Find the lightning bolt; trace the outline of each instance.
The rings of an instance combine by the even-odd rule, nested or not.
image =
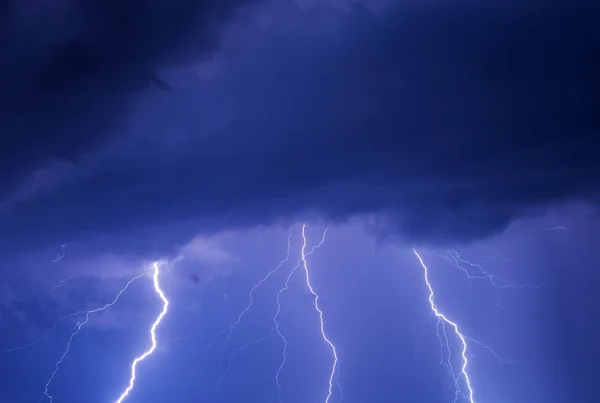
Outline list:
[[[314,305],[315,309],[318,313],[320,322],[320,330],[322,338],[330,347],[333,357],[333,362],[329,378],[328,389],[328,393],[324,403],[328,403],[332,394],[334,376],[338,365],[338,358],[336,349],[334,345],[327,336],[324,329],[323,311],[319,308],[319,295],[315,292],[310,280],[310,276],[307,261],[307,256],[305,252],[307,241],[305,231],[306,224],[303,222],[302,229],[302,236],[303,242],[301,252],[301,259],[305,274],[306,285],[313,296]],[[324,233],[323,240],[325,236],[327,229]]]
[[[281,321],[285,313],[281,315],[281,295],[289,289],[290,281],[304,259],[310,255],[324,243],[328,229],[325,229],[320,242],[311,249],[308,253],[304,253],[306,245],[306,239],[304,235],[304,223],[302,231],[303,235],[303,245],[301,259],[299,259],[297,263],[290,271],[286,279],[284,286],[278,292],[276,296],[276,301],[277,309],[273,319],[275,331],[284,344],[282,351],[282,361],[281,361],[275,376],[275,380],[278,391],[277,399],[281,403],[281,395],[282,389],[279,378],[287,360],[287,351],[288,343],[280,328]]]
[[[428,268],[415,248],[412,249],[420,264],[423,270],[425,282],[429,292],[428,298],[431,310],[438,320],[438,338],[439,336],[439,327],[442,327],[446,343],[448,354],[447,366],[449,371],[453,377],[455,388],[455,398],[453,402],[457,401],[459,396],[464,397],[470,403],[475,403],[473,389],[468,371],[469,362],[467,356],[468,352],[467,343],[468,338],[462,334],[457,323],[452,321],[446,316],[440,312],[435,302],[435,296],[433,288],[429,280]],[[450,354],[449,339],[446,330],[446,326],[450,326],[454,331],[454,333],[461,343],[461,354],[462,364],[459,372],[456,374],[450,361]],[[464,393],[460,384],[461,378],[467,390],[467,394]],[[443,351],[442,353],[442,361],[443,359]]]
[[[77,323],[69,338],[65,349],[62,355],[55,365],[55,368],[44,387],[44,396],[40,399],[40,403],[44,398],[48,398],[51,403],[53,402],[53,398],[49,391],[50,386],[60,367],[70,350],[72,342],[75,337],[88,322],[91,314],[103,311],[117,303],[122,294],[125,292],[134,281],[142,277],[145,274],[143,273],[130,279],[115,297],[112,301],[96,309],[85,311],[78,311],[72,314],[63,317],[56,321],[54,327],[49,331],[43,334],[35,343],[31,343],[23,347],[35,345],[36,344],[52,331],[55,330],[58,323],[68,318],[77,316],[81,314],[85,314],[85,319]]]
[[[149,356],[155,351],[157,347],[156,330],[159,325],[168,311],[169,303],[159,283],[159,277],[160,271],[158,261],[153,264],[154,269],[153,278],[153,285],[155,291],[163,302],[163,307],[150,329],[151,343],[151,347],[142,354],[134,359],[131,366],[131,371],[129,383],[125,390],[115,402],[116,403],[122,403],[123,401],[128,395],[134,386],[136,378],[136,369],[138,364]]]
[[[335,373],[338,363],[337,353],[333,345],[324,332],[323,313],[318,304],[318,296],[311,285],[307,262],[307,257],[316,251],[324,242],[328,229],[325,230],[319,243],[315,245],[308,251],[306,251],[307,241],[305,234],[305,224],[302,225],[302,233],[303,243],[301,251],[301,257],[287,275],[284,285],[276,294],[276,304],[277,308],[273,318],[273,327],[269,334],[256,340],[245,343],[243,346],[233,349],[229,359],[227,368],[218,381],[217,391],[218,391],[223,380],[231,369],[232,362],[236,354],[244,350],[249,347],[254,346],[272,338],[276,333],[283,342],[282,359],[275,375],[275,382],[278,390],[277,399],[281,402],[282,387],[279,378],[286,363],[288,342],[281,330],[280,325],[283,318],[292,304],[293,300],[288,304],[284,311],[282,308],[281,295],[289,289],[291,280],[298,269],[302,266],[305,272],[306,283],[315,300],[315,304],[321,323],[321,333],[325,341],[332,349],[334,356],[334,362],[331,375],[329,379],[329,390],[326,403],[331,396]],[[286,256],[275,269],[272,270],[252,288],[249,294],[250,303],[232,324],[229,328],[223,330],[216,335],[218,336],[228,330],[229,330],[225,345],[230,339],[231,333],[240,323],[244,315],[251,307],[253,303],[252,294],[259,287],[271,276],[279,270],[289,259],[291,251],[291,232],[293,228],[290,228],[288,235]]]

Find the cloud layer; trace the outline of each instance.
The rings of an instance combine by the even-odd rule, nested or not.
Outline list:
[[[128,113],[131,98],[141,90],[152,85],[162,86],[157,70],[171,64],[204,57],[216,46],[218,28],[229,14],[240,6],[244,1],[185,0],[172,4],[159,0],[144,1],[128,0],[111,3],[88,1],[65,1],[42,2],[28,0],[24,1],[4,1],[0,10],[0,31],[6,40],[0,46],[3,61],[0,65],[0,130],[3,134],[0,146],[0,186],[7,187],[14,172],[37,167],[41,161],[50,158],[75,159],[81,152],[90,150],[99,143],[114,135],[114,122]]]
[[[124,235],[151,225],[177,225],[186,236],[197,230],[261,224],[311,211],[337,220],[364,213],[386,213],[380,229],[401,232],[414,240],[432,242],[470,240],[503,229],[511,220],[553,205],[574,200],[596,203],[599,189],[597,149],[600,125],[598,96],[600,83],[591,60],[600,43],[599,10],[576,3],[540,9],[523,5],[471,5],[464,1],[460,6],[403,5],[377,17],[359,6],[351,11],[326,10],[318,13],[291,8],[295,30],[241,24],[227,52],[227,61],[210,79],[190,78],[177,73],[171,91],[143,91],[127,118],[108,110],[110,123],[120,116],[119,138],[106,148],[82,155],[76,143],[67,147],[71,156],[79,155],[76,168],[64,178],[65,185],[11,204],[10,212],[0,216],[0,225],[19,229],[18,234],[0,235],[3,242],[53,236],[62,239],[86,234],[113,233]],[[194,37],[186,24],[169,39],[141,50],[139,58],[151,66],[177,44]],[[103,81],[91,73],[76,75],[77,95],[94,96]],[[113,66],[122,89],[130,85],[131,72],[140,65],[121,62]],[[83,115],[77,126],[106,134],[94,119]],[[20,140],[3,148],[4,152],[30,149]],[[201,15],[224,15],[204,4]],[[117,96],[112,105],[98,107],[110,109],[127,97]],[[57,123],[73,122],[58,113]],[[53,73],[64,78],[58,64]]]

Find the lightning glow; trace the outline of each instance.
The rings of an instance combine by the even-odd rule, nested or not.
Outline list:
[[[154,267],[153,280],[154,289],[162,301],[163,303],[163,307],[160,313],[152,325],[150,329],[151,343],[151,347],[141,355],[135,358],[132,363],[129,384],[125,390],[115,402],[116,403],[122,403],[131,391],[135,385],[137,365],[149,356],[156,350],[157,346],[156,330],[159,325],[168,311],[169,302],[159,284],[159,277],[160,271],[158,262],[155,262],[153,266]]]
[[[60,366],[68,354],[73,340],[75,337],[88,322],[91,314],[103,311],[117,303],[122,294],[125,292],[134,281],[142,277],[145,274],[143,273],[130,279],[115,297],[112,301],[98,308],[92,310],[84,311],[81,310],[69,315],[63,317],[56,321],[52,329],[41,336],[35,343],[31,343],[23,348],[37,344],[48,334],[55,329],[58,323],[68,318],[78,316],[76,315],[84,314],[84,320],[77,323],[69,338],[65,349],[59,360],[55,363],[55,368],[45,385],[44,390],[44,395],[40,400],[40,402],[47,398],[51,403],[53,402],[53,398],[49,391],[50,386],[58,371]]]
[[[447,365],[449,371],[453,377],[455,388],[455,398],[453,402],[457,401],[459,396],[463,396],[470,403],[475,403],[474,392],[468,370],[469,361],[467,357],[468,353],[467,342],[467,338],[461,332],[457,323],[451,320],[439,310],[435,302],[435,294],[432,286],[429,280],[429,276],[428,269],[420,255],[415,248],[412,249],[419,262],[424,272],[424,280],[430,293],[428,298],[431,310],[438,320],[438,333],[440,322],[442,327],[448,350],[448,355],[450,354],[449,343],[448,336],[446,332],[446,325],[452,327],[456,336],[461,341],[461,354],[462,364],[459,372],[456,374],[450,362],[450,357],[448,356]],[[467,390],[465,394],[460,384],[461,379]],[[442,358],[443,360],[443,351]]]
[[[324,403],[328,403],[332,394],[334,376],[338,365],[338,358],[336,349],[334,345],[327,336],[324,327],[323,312],[319,306],[319,295],[314,290],[310,280],[310,276],[307,261],[307,256],[305,252],[307,241],[305,233],[305,228],[306,226],[303,222],[302,229],[302,236],[303,242],[301,252],[301,258],[305,274],[306,284],[313,296],[314,306],[319,315],[321,335],[323,339],[330,347],[333,357],[333,363],[331,368],[331,372],[329,378],[328,393]]]

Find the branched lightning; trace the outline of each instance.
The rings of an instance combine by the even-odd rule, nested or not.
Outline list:
[[[328,403],[332,394],[334,376],[338,365],[338,358],[336,348],[327,336],[324,329],[323,311],[319,308],[319,295],[314,290],[310,280],[310,276],[306,258],[307,258],[305,251],[307,242],[305,232],[306,225],[303,222],[302,229],[302,235],[303,243],[301,251],[301,259],[305,273],[306,285],[313,296],[314,306],[319,315],[321,336],[331,349],[333,357],[333,362],[329,378],[328,389],[328,393],[324,403]],[[325,236],[326,230],[323,236],[323,241]]]
[[[484,269],[483,264],[490,263],[498,258],[495,256],[491,259],[483,261],[479,263],[474,263],[463,258],[459,252],[455,250],[446,250],[440,256],[448,261],[453,266],[464,272],[470,283],[474,280],[488,280],[495,288],[504,289],[510,288],[513,289],[538,289],[544,286],[548,286],[548,284],[515,284],[503,278],[493,275]],[[470,270],[467,269],[467,266],[472,269],[477,269],[480,274],[471,274]]]
[[[289,260],[291,249],[291,233],[292,229],[291,227],[288,233],[287,244],[287,252],[285,258],[279,262],[279,263],[275,268],[271,270],[259,281],[253,286],[249,292],[248,298],[249,302],[245,309],[241,312],[235,321],[227,328],[218,333],[216,337],[223,333],[227,330],[227,335],[224,341],[219,350],[223,349],[231,339],[232,333],[239,325],[244,315],[250,310],[254,303],[253,296],[254,292],[283,266]]]
[[[154,267],[153,280],[154,289],[162,301],[163,303],[163,307],[160,313],[152,325],[150,329],[151,343],[151,347],[141,355],[135,358],[132,363],[129,384],[125,390],[115,402],[116,403],[122,403],[123,401],[128,395],[134,386],[136,378],[136,369],[138,364],[149,356],[155,351],[157,347],[156,330],[157,328],[168,311],[169,302],[159,284],[159,277],[160,271],[158,262],[155,262],[153,266]]]
[[[249,347],[257,345],[269,339],[273,336],[273,330],[270,334],[259,339],[245,343],[243,346],[233,349],[231,353],[228,361],[228,365],[226,369],[220,377],[217,384],[217,392],[219,392],[223,381],[231,369],[233,360],[236,354],[243,351]]]
[[[323,402],[328,403],[332,400],[334,383],[341,389],[339,399],[343,400],[343,390],[339,380],[340,375],[338,351],[326,332],[324,313],[321,307],[319,294],[313,286],[311,269],[308,263],[308,257],[325,242],[328,229],[323,232],[320,242],[307,251],[306,223],[302,223],[301,230],[302,244],[296,265],[289,270],[282,287],[276,294],[276,311],[273,316],[273,327],[268,335],[232,349],[229,358],[227,368],[218,380],[217,391],[231,369],[234,357],[241,351],[271,339],[276,335],[283,341],[281,360],[274,377],[277,388],[277,401],[282,403],[282,386],[279,379],[287,362],[288,342],[282,331],[280,326],[291,302],[282,310],[282,294],[289,290],[291,282],[300,267],[303,272],[302,277],[311,296],[313,307],[319,319],[319,329],[321,337],[331,353],[332,361],[329,372],[327,393]],[[454,387],[454,398],[452,402],[476,403],[469,360],[474,356],[471,351],[475,344],[487,350],[502,363],[511,362],[502,359],[488,346],[464,334],[460,324],[452,320],[442,312],[437,305],[435,292],[430,279],[430,273],[419,252],[414,247],[412,251],[418,260],[423,271],[423,277],[428,290],[428,300],[432,316],[437,317],[436,333],[440,343],[440,363],[444,365],[451,377]],[[91,315],[113,306],[134,281],[145,275],[142,273],[128,281],[111,302],[93,310],[81,310],[58,318],[51,329],[45,332],[34,342],[0,352],[11,352],[35,346],[56,329],[60,323],[70,318],[79,319],[71,330],[64,350],[45,385],[41,402],[47,399],[53,403],[53,398],[50,392],[52,382],[70,351],[73,340],[88,323]],[[536,289],[543,285],[516,284],[488,272],[483,266],[496,258],[478,263],[474,263],[463,258],[457,250],[446,250],[438,255],[465,274],[470,283],[474,280],[489,281],[493,287],[501,289],[512,288],[531,288]],[[114,403],[123,403],[135,387],[138,365],[156,351],[158,345],[156,331],[169,310],[169,302],[159,283],[160,267],[157,261],[153,266],[153,282],[154,290],[162,302],[162,309],[149,329],[151,344],[149,348],[131,362],[129,380],[127,386]],[[232,342],[232,334],[240,325],[243,319],[254,305],[254,293],[289,262],[292,249],[292,226],[288,233],[286,256],[276,267],[267,272],[248,292],[248,304],[231,324],[216,335],[213,344],[225,333],[219,352]],[[68,277],[57,282],[47,294],[52,293],[74,277]],[[367,276],[372,265],[376,251],[374,246],[369,264],[363,274],[363,278]],[[58,262],[69,252],[63,244],[63,253],[58,255],[52,262]],[[561,226],[549,229],[566,229]]]
[[[252,287],[248,295],[249,303],[236,319],[228,328],[224,329],[215,336],[215,339],[219,337],[222,333],[227,332],[227,336],[218,350],[222,350],[231,340],[232,333],[239,325],[244,315],[250,310],[254,303],[253,296],[254,292],[282,267],[289,260],[291,249],[291,240],[292,228],[290,228],[288,232],[287,245],[287,250],[285,258],[279,262],[279,263],[275,268],[271,270],[260,280]],[[233,359],[235,354],[251,346],[256,345],[272,337],[274,332],[272,330],[270,334],[255,341],[249,342],[242,346],[232,350],[230,357],[228,361],[228,365],[225,371],[218,380],[217,391],[220,390],[220,385],[228,373],[231,369]]]
[[[321,323],[321,334],[334,353],[334,363],[329,381],[329,391],[326,402],[328,401],[331,395],[337,364],[337,353],[333,345],[326,336],[324,331],[323,314],[318,304],[318,297],[311,285],[306,258],[309,256],[324,243],[328,229],[325,230],[319,243],[313,246],[310,251],[306,251],[307,241],[305,234],[305,225],[302,225],[302,232],[303,243],[301,251],[301,257],[287,275],[284,285],[276,294],[276,304],[277,308],[273,318],[273,327],[269,334],[256,340],[248,342],[243,345],[232,350],[226,370],[219,379],[217,389],[218,391],[222,382],[231,369],[233,359],[235,355],[249,347],[254,346],[272,338],[276,333],[283,342],[282,359],[275,375],[275,381],[278,392],[277,396],[278,402],[281,402],[282,387],[279,378],[286,363],[287,359],[287,350],[288,344],[287,340],[281,331],[280,326],[282,320],[291,305],[291,301],[287,306],[285,310],[282,310],[281,295],[288,290],[292,279],[297,270],[301,265],[305,271],[307,285],[315,300],[315,304]],[[216,337],[228,330],[228,335],[222,348],[230,341],[231,333],[240,323],[244,315],[251,307],[253,303],[252,295],[254,291],[266,281],[271,276],[279,270],[285,263],[289,261],[291,250],[291,232],[292,228],[289,229],[286,256],[277,267],[266,274],[251,290],[249,294],[250,303],[230,326],[218,333]]]
[[[217,391],[219,391],[222,382],[227,375],[231,369],[233,360],[236,354],[247,349],[249,347],[257,345],[272,338],[276,330],[275,326],[266,337],[265,336],[253,341],[247,342],[242,346],[236,348],[232,350],[230,357],[228,361],[228,366],[225,372],[220,377],[218,382]],[[299,298],[297,296],[288,303],[286,308],[280,316],[280,317],[276,324],[278,326],[281,322],[281,321],[288,311],[295,299]]]
[[[287,352],[288,342],[281,331],[280,326],[281,321],[280,317],[281,309],[281,297],[282,293],[288,290],[290,282],[294,274],[304,259],[304,260],[323,244],[327,233],[329,229],[325,229],[320,242],[314,246],[312,248],[308,253],[305,253],[306,241],[304,234],[305,225],[303,224],[302,230],[303,240],[302,255],[295,266],[290,271],[286,279],[284,286],[277,292],[276,299],[277,309],[273,318],[274,328],[277,334],[283,342],[284,344],[282,352],[282,360],[275,375],[275,379],[278,390],[278,402],[281,402],[281,393],[282,389],[279,381],[279,377],[287,360]]]
[[[62,355],[55,365],[55,368],[44,387],[44,396],[40,399],[40,403],[44,398],[48,398],[50,402],[53,402],[53,398],[49,392],[49,388],[60,367],[70,350],[72,342],[75,337],[88,322],[91,314],[103,311],[117,303],[122,294],[123,294],[134,281],[142,277],[145,274],[143,273],[130,279],[115,297],[112,301],[98,308],[85,311],[81,310],[63,317],[56,321],[52,329],[43,334],[36,342],[11,350],[13,351],[32,346],[38,343],[46,336],[54,330],[55,330],[58,323],[68,318],[77,316],[84,313],[84,320],[77,323],[69,338],[65,349]]]
[[[468,338],[462,334],[457,323],[452,321],[442,313],[439,310],[435,302],[435,296],[433,288],[429,280],[428,268],[421,257],[417,250],[413,248],[413,251],[419,262],[423,270],[425,282],[429,292],[429,302],[431,310],[438,320],[438,338],[439,336],[439,326],[441,325],[445,337],[448,354],[450,354],[449,341],[446,331],[446,326],[452,327],[456,336],[460,341],[462,346],[461,353],[462,364],[459,373],[455,372],[450,361],[450,356],[447,360],[447,367],[453,378],[455,387],[455,398],[453,402],[457,402],[459,395],[468,400],[469,403],[475,403],[473,389],[468,371],[469,362],[467,356],[468,355],[467,342]],[[467,390],[465,394],[460,383],[461,379]],[[443,350],[442,352],[442,362],[443,360]]]

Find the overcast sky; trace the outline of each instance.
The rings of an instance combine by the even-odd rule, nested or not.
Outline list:
[[[131,361],[151,345],[150,328],[163,307],[152,281],[153,261],[160,261],[159,283],[171,304],[157,331],[157,350],[139,365],[136,383],[126,402],[326,402],[333,352],[323,334],[302,263],[280,296],[281,312],[275,319],[277,295],[300,257],[302,222],[306,223],[307,251],[326,237],[306,262],[326,334],[338,356],[329,403],[443,402],[496,403],[593,402],[600,391],[593,377],[599,354],[593,344],[600,335],[594,289],[600,255],[599,177],[600,82],[592,56],[600,50],[600,7],[584,1],[556,1],[543,7],[532,1],[438,2],[367,0],[292,1],[240,0],[124,1],[114,3],[26,0],[0,3],[0,122],[0,342],[2,373],[0,402],[114,402],[127,386]],[[289,236],[291,257],[253,293],[253,304],[228,338],[228,328],[248,305],[250,289],[285,258]],[[55,324],[59,317],[104,306],[133,278],[137,277],[113,306],[89,316],[73,315]],[[435,293],[434,308],[448,320],[444,325],[433,315],[427,280]],[[466,346],[467,369],[463,372],[462,342],[449,321],[457,324]],[[275,378],[284,353],[288,356],[279,376],[280,392]],[[424,258],[428,278],[412,248]],[[276,322],[289,345],[273,328]],[[52,376],[68,345],[69,352]]]

